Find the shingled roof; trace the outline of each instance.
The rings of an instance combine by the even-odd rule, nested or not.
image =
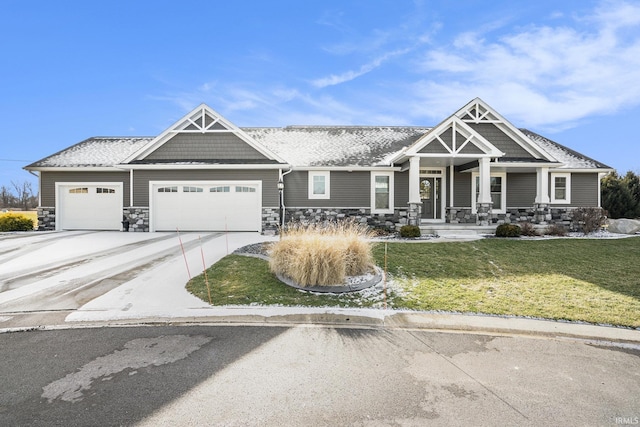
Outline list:
[[[117,165],[155,138],[151,137],[92,137],[29,165],[25,168],[40,167],[109,167]]]
[[[526,136],[552,156],[564,164],[561,168],[574,169],[587,169],[596,168],[613,169],[613,168],[586,156],[547,138],[526,129],[520,129]]]
[[[418,127],[326,126],[291,126],[283,128],[248,128],[242,129],[257,141],[282,157],[294,166],[302,167],[319,166],[373,166],[385,164],[385,158],[410,145],[427,132],[430,128]]]
[[[241,128],[252,138],[281,157],[295,167],[328,167],[349,166],[360,167],[388,165],[387,159],[412,144],[431,129],[427,127],[361,126],[290,126],[281,128]],[[112,167],[122,163],[129,157],[154,139],[153,137],[93,137],[79,143],[27,166],[26,168],[59,167]],[[565,164],[565,168],[573,169],[612,168],[564,146],[526,129],[520,129],[524,134],[559,161]]]

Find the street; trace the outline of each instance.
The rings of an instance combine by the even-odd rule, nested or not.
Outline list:
[[[310,426],[535,425],[618,425],[640,417],[640,348],[636,345],[590,342],[585,340],[463,333],[449,333],[387,328],[344,328],[313,326],[233,326],[160,326],[33,331],[0,334],[1,363],[0,425],[65,426],[116,425],[163,426],[202,425],[245,426]]]

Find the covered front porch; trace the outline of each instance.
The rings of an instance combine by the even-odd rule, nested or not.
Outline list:
[[[534,224],[545,224],[552,220],[552,215],[549,178],[550,168],[557,165],[548,163],[502,161],[498,158],[479,156],[475,159],[450,157],[451,158],[435,158],[423,155],[416,155],[409,158],[408,165],[409,181],[408,224],[422,226],[441,224],[488,227],[504,223],[528,222]],[[557,214],[559,220],[561,214]]]

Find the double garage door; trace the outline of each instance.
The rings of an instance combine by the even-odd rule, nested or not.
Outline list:
[[[151,183],[150,187],[151,194],[150,219],[152,231],[199,231],[203,230],[214,231],[261,231],[261,186],[259,182],[226,182],[164,183]]]
[[[261,231],[261,183],[257,181],[216,182],[152,182],[149,187],[150,213],[150,231],[157,231],[245,231]],[[58,229],[71,230],[121,230],[123,216],[123,185],[119,183],[75,183],[73,184],[59,184],[57,192]]]

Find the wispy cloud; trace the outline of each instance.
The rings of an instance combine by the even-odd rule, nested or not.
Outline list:
[[[503,36],[490,42],[480,34],[462,33],[447,45],[426,52],[421,63],[422,72],[430,77],[417,82],[413,88],[423,94],[415,105],[424,113],[441,115],[445,111],[450,112],[476,95],[483,97],[500,111],[526,125],[547,128],[572,126],[576,122],[590,115],[611,113],[625,106],[640,104],[640,87],[638,80],[640,65],[640,4],[621,1],[606,1],[589,15],[577,18],[572,26],[532,26]]]
[[[332,74],[328,76],[313,80],[312,85],[318,88],[323,88],[329,86],[333,86],[353,80],[374,70],[393,57],[405,54],[411,50],[410,48],[404,48],[383,54],[383,55],[376,58],[372,61],[363,65],[357,70],[350,70],[340,74]]]

